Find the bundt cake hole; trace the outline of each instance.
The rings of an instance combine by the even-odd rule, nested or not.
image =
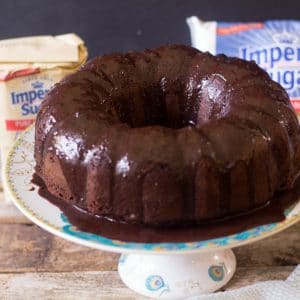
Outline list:
[[[177,129],[189,126],[198,127],[212,119],[218,119],[226,115],[229,109],[228,104],[229,98],[223,95],[227,83],[225,78],[220,74],[213,74],[202,79],[200,84],[193,86],[189,92],[191,96],[186,95],[186,89],[185,84],[179,84],[178,81],[173,81],[162,80],[154,86],[152,85],[146,88],[130,88],[128,94],[116,94],[114,103],[113,105],[120,121],[127,124],[132,128],[152,126],[161,126],[169,128]]]
[[[122,101],[118,98],[115,102],[115,110],[120,121],[129,125],[130,127],[135,128],[153,126],[162,126],[168,128],[179,129],[188,126],[195,126],[195,121],[189,116],[184,115],[182,107],[183,96],[172,94],[163,95],[162,93],[158,94],[157,92],[145,92],[143,97],[137,99],[127,98],[129,99],[123,98]]]

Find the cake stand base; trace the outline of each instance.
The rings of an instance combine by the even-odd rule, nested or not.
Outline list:
[[[193,254],[165,255],[129,254],[122,254],[119,260],[118,269],[120,276],[123,281],[129,288],[142,295],[157,299],[183,299],[187,297],[204,294],[216,291],[226,284],[232,277],[236,268],[236,259],[232,250],[227,249],[225,250],[218,250],[213,252]]]

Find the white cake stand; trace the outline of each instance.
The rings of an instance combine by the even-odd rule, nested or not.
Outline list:
[[[141,243],[125,242],[106,238],[102,236],[80,231],[73,227],[61,211],[55,206],[38,195],[36,186],[32,192],[34,186],[31,182],[35,164],[33,156],[34,127],[30,127],[16,142],[12,148],[5,167],[5,186],[11,199],[15,204],[28,218],[39,226],[53,234],[82,245],[107,251],[122,253],[118,266],[120,276],[125,284],[130,288],[140,294],[154,298],[167,299],[181,299],[192,296],[213,292],[225,285],[232,277],[236,268],[236,260],[231,248],[254,242],[279,232],[300,220],[300,202],[286,210],[286,219],[281,222],[258,226],[236,234],[209,240],[186,243]]]

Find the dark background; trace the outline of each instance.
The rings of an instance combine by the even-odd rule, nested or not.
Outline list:
[[[279,1],[271,1],[257,0],[253,1],[191,0],[112,0],[108,1],[84,0],[6,0],[0,0],[0,39],[32,35],[50,34],[54,35],[71,32],[75,32],[85,40],[91,57],[102,53],[150,48],[167,43],[177,43],[190,44],[189,31],[185,21],[186,17],[196,15],[205,20],[234,21],[260,21],[268,19],[300,19],[300,0],[294,1],[283,0]]]

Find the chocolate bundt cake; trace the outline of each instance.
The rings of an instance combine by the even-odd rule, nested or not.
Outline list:
[[[36,120],[35,145],[36,173],[44,182],[49,192],[63,201],[76,206],[90,213],[119,221],[151,225],[167,225],[205,222],[234,216],[252,211],[269,203],[276,192],[292,188],[300,169],[300,140],[298,120],[285,91],[280,85],[271,80],[268,74],[254,63],[222,55],[214,56],[186,46],[171,45],[145,51],[101,56],[91,60],[77,72],[66,77],[51,90],[44,101]]]

